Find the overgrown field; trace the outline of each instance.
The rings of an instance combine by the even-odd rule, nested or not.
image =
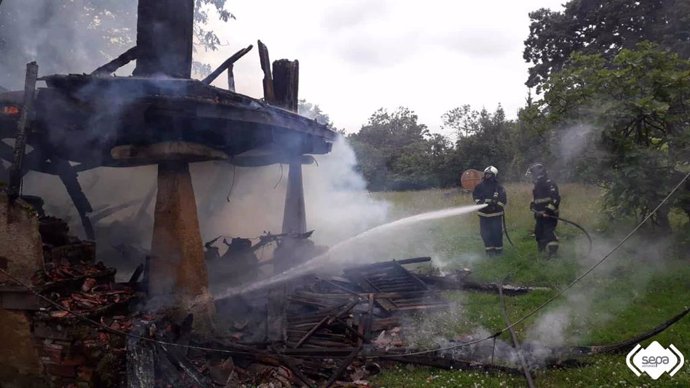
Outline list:
[[[609,252],[634,226],[634,220],[609,220],[601,211],[600,192],[597,188],[578,185],[562,185],[561,216],[581,224],[592,234],[594,245],[592,253],[587,255],[587,242],[580,231],[568,225],[559,225],[558,232],[561,242],[560,258],[549,260],[539,257],[531,234],[534,222],[528,208],[531,192],[528,184],[507,185],[509,200],[507,211],[508,232],[516,246],[512,248],[504,238],[505,254],[501,257],[484,257],[476,215],[427,222],[416,227],[413,234],[392,242],[388,246],[391,256],[402,257],[427,253],[446,271],[468,267],[476,279],[497,283],[505,279],[511,284],[549,287],[551,291],[536,291],[523,296],[507,297],[507,309],[512,322],[546,300]],[[538,339],[554,345],[601,345],[615,343],[649,330],[682,311],[690,302],[690,256],[688,252],[688,220],[677,214],[674,218],[674,233],[652,236],[646,230],[637,234],[603,264],[554,303],[515,328],[521,341]],[[582,358],[583,366],[558,369],[540,370],[535,373],[536,384],[541,387],[647,386],[690,387],[690,367],[688,363],[673,377],[664,375],[655,381],[645,375],[637,377],[626,367],[624,354]],[[504,327],[498,296],[480,293],[458,292],[449,294],[449,298],[458,302],[452,311],[424,318],[429,337],[456,338],[479,326],[492,333]],[[419,367],[394,367],[387,370],[372,382],[378,387],[525,386],[524,377],[471,371],[448,371]],[[427,190],[429,191],[377,193],[372,195],[392,203],[392,219],[426,211],[471,204],[471,195],[451,191]],[[690,317],[686,317],[654,339],[666,347],[673,344],[690,359]],[[506,332],[500,339],[511,341]]]

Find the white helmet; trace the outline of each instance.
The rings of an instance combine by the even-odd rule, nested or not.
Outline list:
[[[497,175],[498,171],[496,167],[492,166],[489,166],[485,168],[484,173],[485,174],[489,173],[494,175],[495,176]]]

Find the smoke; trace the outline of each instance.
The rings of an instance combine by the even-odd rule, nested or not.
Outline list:
[[[533,325],[528,329],[525,343],[530,349],[533,362],[543,363],[546,357],[551,355],[550,349],[591,342],[589,338],[593,330],[604,325],[616,317],[617,313],[624,311],[640,296],[645,295],[655,275],[663,271],[666,267],[665,254],[670,247],[668,241],[643,239],[627,242],[627,247],[615,253],[594,271],[565,293],[564,300],[558,301],[546,308]],[[580,267],[579,273],[590,267],[611,251],[621,241],[610,237],[594,236],[596,241],[591,254],[578,256]],[[624,283],[629,287],[619,287]]]
[[[124,0],[107,2],[107,8],[100,2],[89,0],[58,1],[48,0],[4,0],[0,8],[0,85],[12,90],[22,89],[24,77],[25,64],[34,60],[40,65],[40,74],[69,73],[88,73],[133,45],[136,28],[136,10],[137,0]]]
[[[255,168],[235,167],[225,163],[194,164],[192,171],[200,212],[205,218],[201,228],[206,239],[212,238],[220,234],[236,237],[256,237],[267,231],[281,233],[287,182],[288,166],[276,165]],[[312,238],[317,244],[330,245],[387,220],[389,204],[375,199],[366,191],[364,179],[355,171],[356,161],[354,153],[344,138],[340,137],[334,142],[332,153],[315,156],[316,163],[303,166],[303,181],[305,197],[307,226],[308,230],[316,230]]]
[[[595,128],[589,124],[584,123],[580,123],[565,129],[559,132],[558,147],[559,162],[567,163],[580,156],[591,144],[591,135]]]
[[[235,167],[226,162],[203,162],[190,165],[197,202],[199,220],[204,242],[219,236],[254,238],[268,232],[276,234],[281,232],[287,181],[287,166],[274,165],[254,168]],[[303,166],[305,198],[308,230],[315,230],[311,240],[320,245],[330,245],[387,221],[389,205],[384,201],[375,199],[365,190],[365,182],[355,170],[356,161],[353,151],[343,138],[338,138],[330,154],[317,156],[317,164]],[[133,204],[117,211],[96,223],[97,245],[101,258],[108,264],[123,267],[120,253],[113,248],[124,246],[135,249],[139,255],[133,264],[139,264],[151,242],[153,203],[140,210],[144,200],[156,184],[156,166],[132,168],[99,168],[80,173],[79,180],[95,211],[92,215],[126,202]],[[84,236],[77,213],[59,179],[42,173],[30,172],[24,181],[24,193],[41,196],[45,200],[47,213],[66,219],[75,233]],[[271,256],[270,248],[259,253],[265,259]],[[362,257],[373,258],[360,250]],[[222,249],[222,244],[215,244]]]

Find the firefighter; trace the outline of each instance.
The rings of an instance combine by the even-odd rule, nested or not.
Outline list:
[[[503,241],[502,218],[504,214],[504,208],[507,203],[507,195],[505,189],[498,182],[496,178],[498,171],[494,166],[489,166],[484,171],[484,175],[481,182],[476,186],[473,192],[473,198],[476,204],[485,204],[489,205],[477,211],[480,219],[480,234],[484,242],[486,254],[490,256],[501,255],[503,251]]]
[[[537,242],[538,250],[541,254],[545,252],[548,258],[555,257],[558,251],[559,245],[559,241],[555,231],[558,221],[559,207],[561,199],[558,187],[553,181],[549,179],[546,168],[540,163],[535,163],[527,169],[526,176],[530,177],[534,185],[533,190],[533,199],[530,204],[530,210],[534,213],[535,221],[535,238]]]

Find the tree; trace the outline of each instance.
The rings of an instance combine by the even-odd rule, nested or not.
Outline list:
[[[446,167],[451,146],[449,141],[441,135],[430,134],[427,126],[418,122],[418,116],[408,108],[401,107],[391,113],[383,109],[377,110],[369,119],[368,123],[361,128],[359,132],[348,137],[357,155],[359,168],[368,183],[369,190],[404,190],[434,187],[448,184]]]
[[[489,165],[496,166],[500,171],[507,172],[513,157],[513,151],[510,145],[511,134],[513,130],[514,123],[506,119],[504,109],[499,105],[494,113],[489,113],[485,108],[480,111],[474,110],[468,105],[451,109],[442,116],[444,128],[455,130],[458,135],[458,139],[455,148],[455,165],[459,169],[458,173],[470,168],[481,169]]]
[[[547,116],[542,108],[542,104],[534,102],[530,94],[527,99],[525,106],[519,110],[515,128],[510,139],[510,145],[514,151],[509,169],[514,175],[514,177],[521,177],[530,165],[536,162],[540,162],[550,166],[554,166],[556,161],[551,150],[553,142],[552,135],[552,129]],[[553,174],[553,167],[551,167],[552,175],[562,175],[557,173]]]
[[[322,111],[318,104],[313,104],[309,102],[304,99],[300,99],[298,103],[298,113],[301,115],[314,120],[321,124],[326,125],[329,129],[334,129],[333,123],[331,121],[329,115]]]
[[[686,58],[690,56],[690,36],[687,26],[690,21],[690,3],[686,0],[645,0],[641,1],[619,0],[571,0],[565,4],[565,10],[556,12],[545,9],[540,9],[529,14],[531,20],[529,37],[525,40],[524,59],[532,64],[526,84],[531,87],[536,86],[540,88],[550,75],[562,69],[568,62],[573,53],[600,54],[609,60],[625,48],[632,48],[641,41],[649,41],[657,43],[660,47],[673,51]]]
[[[595,127],[597,136],[591,137],[589,150],[600,149],[606,153],[589,152],[581,158],[580,163],[598,167],[597,171],[611,171],[606,174],[599,174],[595,177],[607,190],[606,195],[607,211],[614,216],[633,214],[641,218],[649,214],[671,188],[687,171],[690,158],[690,61],[682,58],[677,54],[650,43],[641,43],[634,49],[623,49],[611,59],[602,54],[573,54],[570,63],[545,82],[544,106],[552,123],[559,128],[586,123]],[[672,206],[679,206],[690,216],[690,184],[683,193],[672,201]],[[668,216],[670,206],[660,210],[652,220],[663,229],[669,229]]]

